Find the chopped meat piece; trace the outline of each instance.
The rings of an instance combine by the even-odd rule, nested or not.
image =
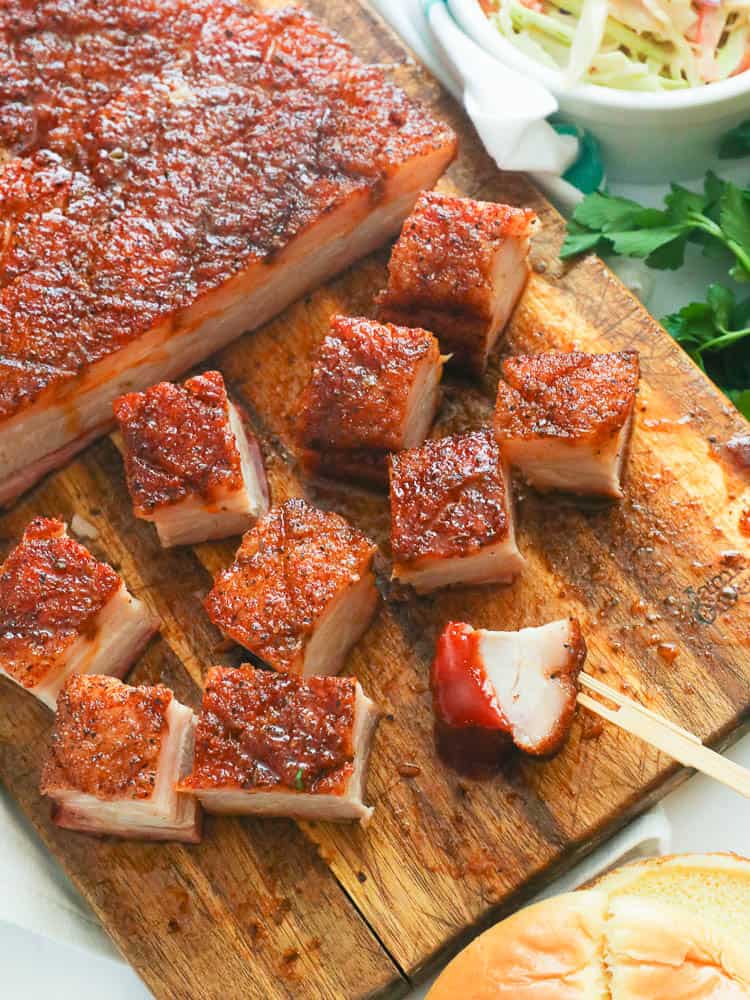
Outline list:
[[[563,353],[551,352],[533,356],[511,357],[503,363],[504,380],[499,382],[495,418],[495,432],[506,460],[516,467],[531,485],[543,491],[554,490],[616,498],[622,497],[622,474],[632,427],[635,400],[639,378],[639,359],[636,350],[593,356],[578,352]]]
[[[177,701],[170,689],[162,685],[131,687],[114,678],[95,675],[71,676],[60,693],[51,745],[42,775],[41,792],[53,799],[53,820],[58,826],[87,833],[157,840],[176,840],[194,843],[200,841],[200,817],[194,797],[176,792],[177,781],[189,770],[195,719],[191,710]]]
[[[74,674],[104,673],[119,677],[124,675],[157,629],[157,624],[143,603],[131,597],[119,575],[110,567],[96,560],[84,546],[68,536],[64,524],[56,519],[36,518],[27,527],[20,542],[9,554],[0,571],[0,672],[54,709],[58,693],[67,678]]]
[[[394,562],[393,577],[413,585],[419,593],[454,584],[508,583],[522,570],[523,560],[516,545],[511,491],[498,447],[488,430],[461,435],[428,440],[421,447],[394,455],[391,460],[391,543]]]
[[[428,331],[380,324],[367,319],[337,316],[332,319],[330,332],[322,342],[301,406],[301,434],[307,467],[331,474],[387,482],[387,457],[389,452],[413,447],[424,440],[434,419],[439,404],[442,361],[437,339]]]
[[[508,733],[514,744],[528,754],[544,755],[556,752],[564,742],[574,715],[578,690],[578,677],[586,657],[586,647],[577,620],[563,619],[543,626],[512,632],[477,630],[466,624],[450,623],[440,636],[432,669],[431,682],[436,715],[445,725],[456,728],[476,727]]]
[[[530,210],[427,192],[420,197],[413,212],[406,221],[391,256],[387,289],[379,297],[380,316],[395,323],[421,326],[436,332],[444,352],[452,354],[455,363],[476,374],[484,373],[490,352],[508,320],[523,290],[529,273],[528,256],[530,234],[537,216]]]
[[[242,533],[268,508],[268,489],[261,454],[256,439],[247,431],[236,407],[229,401],[221,373],[209,372],[188,380],[182,387],[163,382],[142,393],[132,393],[115,400],[114,412],[124,439],[127,483],[137,516],[155,523],[162,545],[169,546],[195,543]]]
[[[305,679],[244,667],[237,669],[213,667],[207,675],[202,709],[197,726],[193,772],[180,783],[181,790],[193,792],[209,812],[236,814],[260,814],[322,820],[369,820],[373,810],[364,804],[363,797],[370,745],[380,713],[354,678],[314,677]]]
[[[373,570],[374,545],[339,515],[314,509],[301,499],[292,499],[272,510],[246,534],[231,567],[218,575],[205,603],[210,618],[223,632],[276,670],[305,675],[337,673],[342,667],[349,650],[369,626],[379,601]]]
[[[168,0],[163,6],[150,0],[50,0],[39,6],[12,0],[10,12],[0,11],[0,39],[6,30],[9,42],[0,56],[0,143],[9,142],[17,156],[0,166],[0,492],[0,503],[7,502],[112,425],[112,400],[182,373],[245,331],[259,326],[309,289],[374,249],[396,232],[420,190],[433,184],[456,153],[455,135],[388,82],[380,69],[360,63],[341,39],[300,10],[260,11],[239,0]]]

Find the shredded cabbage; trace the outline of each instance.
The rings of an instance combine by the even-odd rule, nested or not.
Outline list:
[[[708,84],[750,69],[750,0],[482,0],[482,6],[497,29],[525,54],[553,68],[562,70],[568,84],[582,80],[617,89],[663,91]]]

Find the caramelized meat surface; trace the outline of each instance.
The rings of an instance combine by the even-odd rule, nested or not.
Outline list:
[[[0,572],[0,659],[3,669],[23,687],[32,688],[41,683],[47,674],[58,666],[61,658],[74,641],[92,627],[93,620],[122,584],[120,578],[112,568],[98,561],[81,544],[66,535],[64,523],[54,519],[36,518],[27,527],[20,542],[9,554]]]
[[[352,678],[314,677],[304,681],[299,678],[245,667],[237,669],[213,667],[207,676],[202,709],[197,727],[193,772],[180,786],[185,790],[232,788],[254,790],[286,789],[299,792],[341,794],[353,773],[355,752],[354,735],[356,681]]]
[[[486,546],[507,540],[512,531],[510,500],[506,488],[498,446],[489,432],[481,431],[463,435],[427,440],[422,447],[393,455],[391,459],[391,544],[394,561],[403,565],[427,558],[442,559],[471,556]]]
[[[125,444],[125,465],[128,488],[137,512],[148,514],[163,505],[172,504],[188,496],[198,495],[208,502],[220,491],[239,490],[242,486],[240,455],[229,422],[229,404],[223,378],[219,372],[211,371],[188,380],[181,386],[163,382],[142,393],[131,393],[116,400],[114,410]]]
[[[67,682],[59,696],[50,752],[43,771],[41,789],[43,794],[53,794],[61,790],[75,790],[101,799],[148,799],[154,790],[162,744],[168,730],[167,712],[174,694],[162,685],[132,688],[111,677],[95,675],[73,675]]]
[[[267,513],[245,536],[232,566],[218,575],[205,603],[210,618],[223,632],[278,670],[301,673],[306,648],[334,601],[372,573],[371,568],[376,546],[337,514],[314,509],[301,499],[292,499]],[[374,610],[369,605],[365,616],[368,622]]]
[[[289,242],[355,193],[375,192],[406,162],[423,152],[454,148],[454,137],[386,81],[380,70],[359,63],[342,40],[297,8],[265,13],[240,2],[193,0],[62,3],[29,4],[14,0],[0,14],[2,113],[0,132],[14,152],[29,155],[22,168],[13,159],[0,172],[0,219],[9,221],[3,244],[3,285],[0,289],[0,418],[11,416],[54,386],[58,391],[94,365],[220,286],[254,262],[271,261]],[[39,185],[51,188],[46,203],[32,194]]]
[[[519,356],[506,359],[503,364],[504,381],[499,382],[495,418],[495,430],[499,439],[524,439],[551,438],[578,441],[605,441],[621,430],[631,415],[639,379],[639,359],[636,350],[617,353],[594,355],[577,352],[563,353],[551,352],[534,356]]]
[[[455,197],[433,192],[424,192],[404,225],[401,235],[392,252],[387,289],[378,297],[381,316],[394,322],[424,326],[438,334],[443,350],[452,352],[457,362],[476,371],[484,370],[488,352],[522,289],[528,273],[527,255],[529,235],[536,216],[531,210]],[[505,250],[518,251],[505,260]]]
[[[419,366],[427,361],[438,365],[440,356],[437,340],[428,331],[377,323],[368,319],[334,316],[329,333],[322,342],[315,364],[312,377],[302,401],[303,440],[306,446],[315,450],[368,448],[394,450],[402,448],[410,396]]]

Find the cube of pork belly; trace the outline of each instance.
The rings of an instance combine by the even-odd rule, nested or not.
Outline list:
[[[477,630],[463,623],[450,623],[440,636],[431,675],[431,684],[436,715],[444,725],[457,728],[475,727],[506,732],[518,748],[529,754],[544,755],[556,752],[565,740],[574,715],[578,690],[578,676],[586,659],[586,648],[578,621],[565,618],[540,627],[526,628],[516,632]]]
[[[120,577],[111,567],[96,560],[86,548],[67,535],[65,524],[56,519],[36,518],[27,527],[20,542],[10,553],[0,570],[0,672],[54,709],[59,690],[70,674],[105,673],[122,678],[157,629],[157,623],[144,604],[131,596]]]
[[[202,709],[196,731],[193,771],[178,787],[196,794],[207,811],[218,813],[287,816],[321,820],[369,820],[373,810],[364,804],[363,797],[371,740],[380,714],[354,678],[314,677],[307,679],[244,667],[237,669],[214,667],[207,675]]]
[[[380,316],[395,323],[423,327],[436,333],[445,352],[451,354],[455,364],[478,374],[484,373],[490,353],[521,295],[529,274],[528,256],[529,238],[537,217],[531,210],[425,192],[404,225],[390,258],[388,286],[378,299]]]
[[[212,371],[190,379],[181,386],[163,382],[141,393],[126,394],[114,402],[114,411],[123,437],[126,478],[137,517],[154,522],[162,545],[167,547],[226,537],[244,532],[268,507],[268,492],[264,467],[258,443],[246,429],[237,408],[228,399],[222,374]]]
[[[292,499],[269,512],[244,538],[232,566],[218,575],[205,603],[210,619],[226,634],[276,670],[305,675],[338,673],[351,646],[361,637],[373,618],[379,599],[372,566],[376,546],[337,514],[319,511],[300,499]]]
[[[428,331],[376,323],[367,319],[335,316],[330,331],[322,343],[301,406],[300,432],[307,468],[331,475],[387,483],[387,453],[417,445],[424,440],[434,419],[439,403],[442,360],[437,339]]]
[[[60,694],[50,750],[42,773],[41,792],[53,799],[53,820],[58,826],[83,832],[155,840],[176,840],[194,843],[200,841],[200,816],[194,798],[176,791],[177,783],[189,769],[194,730],[194,715],[189,708],[179,703],[170,689],[162,685],[132,687],[110,677],[88,675],[71,677]]]
[[[497,444],[488,430],[426,441],[421,447],[394,455],[391,460],[391,543],[394,562],[393,575],[422,593],[453,584],[508,583],[519,573],[524,563],[516,544],[510,486]]]
[[[531,485],[543,491],[556,490],[615,498],[623,497],[622,477],[632,426],[635,400],[639,378],[639,359],[636,351],[596,355],[574,352],[512,357],[503,362],[503,378],[498,387],[494,429],[505,458],[516,467]]]

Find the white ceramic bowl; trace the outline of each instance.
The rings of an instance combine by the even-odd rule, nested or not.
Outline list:
[[[517,49],[495,29],[483,13],[477,0],[447,0],[452,14],[464,31],[488,53],[522,74],[533,77],[546,86],[558,101],[562,115],[590,131],[600,141],[608,177],[633,182],[648,182],[699,176],[717,161],[718,142],[723,134],[750,116],[750,71],[724,81],[701,87],[662,93],[617,90],[585,83],[569,88],[564,87],[561,73],[533,60]]]

